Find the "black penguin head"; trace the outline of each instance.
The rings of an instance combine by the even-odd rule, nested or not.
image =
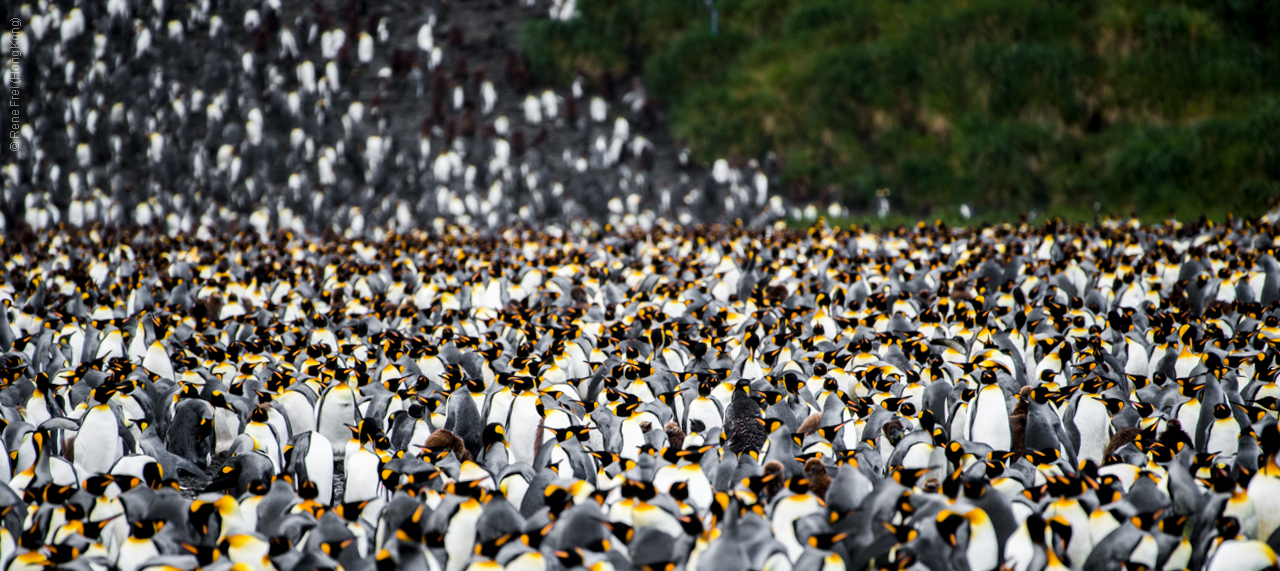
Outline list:
[[[1043,386],[1039,386],[1031,390],[1030,396],[1032,401],[1037,404],[1046,404],[1049,402],[1053,392],[1047,387]]]
[[[914,487],[921,476],[928,472],[928,469],[907,469],[899,466],[894,469],[892,477],[898,483],[909,488]]]
[[[589,440],[591,427],[579,425],[561,429],[551,428],[550,430],[555,434],[557,441],[563,443],[575,438],[580,441],[584,442]]]
[[[1148,419],[1155,409],[1152,404],[1144,402],[1131,402],[1126,405],[1134,408],[1142,419]]]
[[[1172,515],[1159,520],[1159,530],[1167,535],[1179,536],[1183,535],[1184,529],[1190,518],[1190,514],[1173,516]]]
[[[361,502],[354,502],[344,503],[334,508],[334,512],[345,521],[352,522],[356,522],[369,502],[370,501],[363,501]]]
[[[1183,396],[1194,397],[1198,397],[1201,391],[1206,385],[1203,383],[1195,383],[1193,379],[1187,378],[1189,379],[1179,379],[1180,386],[1179,391]]]
[[[209,401],[214,407],[223,408],[234,412],[235,410],[233,406],[227,401],[225,394],[220,391],[213,391],[210,396]]]
[[[1158,522],[1163,514],[1163,510],[1159,510],[1159,511],[1140,514],[1132,517],[1131,522],[1137,527],[1145,531],[1150,531],[1154,525]]]
[[[85,480],[83,489],[90,494],[96,497],[102,496],[111,484],[115,483],[115,477],[108,474],[92,476]]]
[[[810,479],[803,477],[794,477],[787,480],[786,485],[787,489],[796,494],[807,494],[810,489]]]
[[[1126,402],[1117,398],[1102,398],[1101,401],[1106,407],[1110,415],[1114,416],[1120,412],[1126,405]]]
[[[944,453],[949,462],[954,465],[960,465],[963,458],[966,453],[962,442],[953,441],[946,445]]]
[[[80,549],[71,545],[63,544],[58,545],[48,545],[44,547],[49,552],[48,559],[49,563],[59,564],[68,563],[78,558],[80,554]]]
[[[848,534],[844,533],[822,533],[811,535],[808,540],[808,544],[812,547],[819,550],[828,551],[832,550],[835,546],[846,538]]]
[[[847,422],[831,426],[818,428],[817,432],[822,438],[828,442],[834,442],[839,433],[847,423]]]
[[[1002,476],[1006,470],[1006,465],[1005,461],[997,459],[990,459],[985,462],[986,467],[985,474],[988,479],[994,479]]]
[[[162,520],[139,520],[141,521],[130,522],[130,536],[139,539],[149,539],[159,532],[166,523]]]
[[[961,514],[948,510],[944,509],[935,516],[937,532],[949,545],[956,546],[959,540],[958,536],[961,526],[967,523],[965,519]]]
[[[571,569],[583,566],[584,562],[582,549],[575,548],[567,551],[556,551],[554,554],[558,561],[563,565],[565,569]]]
[[[250,414],[249,421],[256,423],[265,423],[269,421],[268,405],[263,404],[263,405],[256,406]]]
[[[1052,532],[1054,542],[1060,544],[1049,547],[1060,554],[1063,558],[1063,563],[1069,565],[1070,563],[1065,557],[1065,546],[1070,544],[1073,533],[1071,525],[1062,515],[1052,517],[1046,521],[1047,525]],[[1063,549],[1057,549],[1060,545]]]
[[[621,493],[624,498],[633,498],[648,501],[654,499],[657,494],[656,489],[650,483],[628,479],[624,481]]]
[[[1242,529],[1239,520],[1233,516],[1225,516],[1217,519],[1216,526],[1219,536],[1223,541],[1227,541],[1236,539]]]
[[[221,552],[216,546],[208,546],[194,545],[185,543],[178,544],[187,552],[196,557],[198,564],[202,566],[207,566],[211,565],[219,560],[221,556]]]
[[[893,412],[898,412],[900,405],[907,399],[904,397],[894,397],[883,399],[880,404],[886,410]]]
[[[158,489],[163,486],[165,482],[164,478],[163,467],[157,462],[150,462],[143,466],[143,480],[153,489]]]
[[[70,486],[60,486],[50,483],[36,490],[27,490],[24,494],[24,500],[29,503],[33,502],[60,505],[65,504],[75,493],[76,489]]]
[[[498,423],[489,423],[485,428],[482,435],[482,444],[486,448],[493,444],[501,442],[505,442],[505,430],[502,424]]]
[[[319,496],[319,491],[316,483],[311,480],[303,480],[298,484],[297,493],[300,498],[304,500],[313,500]]]
[[[496,557],[501,548],[516,538],[516,533],[509,533],[497,537],[487,541],[477,543],[475,550],[476,554],[486,558],[492,559]]]
[[[107,381],[93,390],[92,397],[98,404],[106,404],[114,394],[118,392],[117,387],[113,384]]]
[[[333,557],[338,557],[341,552],[355,543],[355,537],[350,537],[343,540],[339,540],[323,542],[320,545],[321,550],[326,556]]]
[[[1232,417],[1232,411],[1229,404],[1219,404],[1214,407],[1213,414],[1215,419],[1222,420],[1227,419]]]
[[[824,377],[828,374],[828,369],[827,364],[821,361],[816,361],[813,366],[813,377]]]
[[[914,403],[909,402],[905,402],[899,405],[898,412],[899,415],[906,418],[916,418],[918,411]]]

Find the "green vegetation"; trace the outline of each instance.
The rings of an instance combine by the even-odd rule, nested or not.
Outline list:
[[[783,163],[783,186],[797,196],[818,196],[818,190],[836,184],[852,209],[870,209],[876,189],[889,188],[896,208],[919,216],[950,210],[963,201],[986,213],[1026,210],[1087,211],[1096,203],[1106,210],[1160,217],[1175,208],[1184,218],[1204,212],[1260,213],[1269,197],[1280,195],[1280,33],[1280,1],[1260,0],[718,0],[720,33],[710,34],[710,14],[702,0],[579,0],[580,17],[570,22],[535,21],[526,25],[520,36],[535,75],[562,83],[576,75],[640,73],[651,95],[664,105],[672,130],[704,162],[721,156],[758,157],[772,149]]]

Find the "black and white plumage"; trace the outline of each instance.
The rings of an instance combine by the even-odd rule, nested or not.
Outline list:
[[[818,226],[807,234],[769,227],[783,218],[843,214],[840,203],[794,204],[777,194],[777,160],[711,160],[704,169],[643,118],[649,97],[640,84],[619,100],[583,80],[562,91],[532,81],[518,52],[506,57],[500,11],[446,3],[409,16],[366,3],[154,2],[111,0],[104,7],[37,1],[16,11],[26,24],[16,40],[35,70],[16,152],[4,156],[0,267],[1,563],[8,569],[66,566],[131,569],[171,567],[464,569],[633,568],[912,568],[913,557],[933,568],[1091,568],[1090,555],[1115,568],[1263,568],[1274,564],[1280,478],[1275,354],[1280,338],[1280,269],[1273,256],[1276,215],[1217,224],[1102,219],[1092,226],[1000,225],[977,231],[925,225],[883,235]],[[694,222],[737,219],[743,228],[695,227]],[[572,18],[574,3],[558,2],[555,17]],[[467,32],[489,24],[488,42]]]

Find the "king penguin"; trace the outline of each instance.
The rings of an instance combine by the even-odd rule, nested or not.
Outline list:
[[[984,510],[972,508],[962,514],[948,509],[940,510],[935,517],[939,534],[960,551],[969,571],[994,571],[1001,563],[999,555],[1001,550],[994,527]],[[964,528],[969,532],[964,537],[959,533]]]
[[[970,423],[969,440],[985,444],[996,450],[1008,451],[1012,444],[1012,433],[1009,421],[1009,414],[1003,389],[997,383],[997,377],[994,371],[987,369],[982,371],[979,380],[981,386],[969,414]]]
[[[124,443],[120,436],[120,427],[119,420],[108,402],[116,390],[104,383],[93,391],[91,406],[81,421],[74,446],[75,463],[92,474],[106,474],[111,468],[124,454]]]
[[[350,439],[351,433],[348,427],[357,425],[360,421],[356,393],[352,387],[346,383],[339,381],[328,389],[316,403],[316,421],[317,431],[329,440],[335,459],[340,461],[344,459],[347,443]]]
[[[532,465],[536,455],[535,444],[537,440],[537,432],[536,427],[541,424],[542,418],[539,394],[534,388],[534,381],[530,379],[520,379],[513,389],[518,391],[511,405],[509,422],[505,425],[514,429],[508,432],[509,447],[512,462],[523,462]]]
[[[294,437],[286,452],[292,472],[297,479],[295,483],[299,487],[306,481],[314,483],[317,493],[315,501],[327,506],[332,504],[334,467],[334,452],[328,439],[313,430]]]

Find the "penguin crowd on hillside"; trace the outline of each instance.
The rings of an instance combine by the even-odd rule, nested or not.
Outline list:
[[[1280,362],[1280,267],[1275,260],[1277,220],[1270,218],[1145,225],[1129,220],[951,229],[940,223],[875,233],[817,225],[806,231],[731,225],[572,232],[556,225],[491,232],[465,225],[355,240],[202,221],[202,231],[172,234],[164,228],[68,227],[37,240],[0,242],[0,425],[0,566],[4,569],[159,570],[726,571],[1275,570],[1280,537]]]
[[[365,0],[195,0],[188,2],[169,0],[26,0],[9,4],[6,14],[20,24],[12,39],[17,74],[5,73],[4,108],[21,110],[20,127],[3,161],[0,231],[22,227],[38,232],[61,225],[158,224],[173,232],[191,232],[203,218],[247,220],[258,225],[354,237],[375,226],[404,233],[441,219],[489,229],[520,223],[587,219],[651,225],[658,217],[687,223],[745,219],[767,223],[780,218],[842,213],[841,205],[790,205],[770,186],[780,172],[777,160],[715,160],[709,169],[691,165],[688,151],[668,142],[654,103],[637,80],[628,89],[606,72],[598,81],[579,78],[561,92],[537,84],[516,40],[518,22],[507,22],[504,15],[573,18],[575,1],[494,1],[493,6],[432,0],[413,7]]]

